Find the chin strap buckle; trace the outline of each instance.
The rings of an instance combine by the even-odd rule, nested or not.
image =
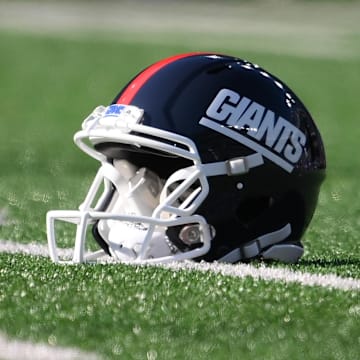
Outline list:
[[[295,244],[288,243],[286,244],[279,244],[271,246],[270,248],[260,254],[261,258],[264,259],[277,260],[286,263],[296,263],[300,259],[303,254],[304,250],[302,246]]]
[[[236,263],[235,262],[258,258],[269,260],[277,260],[286,263],[296,263],[303,254],[303,248],[301,244],[287,243],[280,243],[283,241],[291,234],[291,225],[288,223],[282,228],[278,230],[261,236],[256,239],[246,243],[228,253],[218,260],[220,262]]]

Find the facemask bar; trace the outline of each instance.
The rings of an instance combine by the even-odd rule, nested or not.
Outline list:
[[[155,210],[152,217],[146,216],[117,214],[110,212],[97,210],[106,199],[108,195],[112,190],[112,186],[108,185],[104,187],[104,192],[97,202],[96,206],[93,209],[91,206],[103,182],[106,184],[110,182],[115,186],[119,183],[118,174],[112,165],[105,163],[99,170],[92,184],[84,202],[81,205],[79,211],[50,211],[47,215],[47,226],[50,255],[53,261],[60,262],[57,250],[55,231],[55,220],[59,220],[72,223],[77,226],[74,253],[71,263],[79,263],[94,260],[106,254],[103,250],[85,255],[86,231],[87,227],[99,220],[115,220],[125,222],[141,223],[149,225],[139,256],[135,260],[140,262],[144,261],[149,262],[162,262],[187,259],[200,256],[206,253],[210,247],[211,236],[209,227],[204,218],[198,215],[180,216],[168,216],[162,219],[154,217],[155,213],[162,214],[162,204],[160,203]],[[168,228],[174,226],[186,225],[188,224],[198,225],[201,235],[201,240],[202,246],[198,248],[182,253],[178,253],[170,256],[154,259],[148,259],[146,256],[147,249],[155,229],[158,227]],[[167,204],[172,202],[169,200],[165,199]]]
[[[106,142],[111,142],[135,146],[139,148],[144,147],[170,154],[190,160],[197,164],[201,163],[199,155],[196,146],[192,140],[186,137],[163,130],[140,124],[142,117],[143,111],[134,106],[126,105],[112,105],[106,108],[99,106],[83,123],[83,130],[77,132],[74,136],[74,141],[79,148],[92,157],[102,162],[106,161],[105,155],[95,150],[93,145],[102,142],[106,139]],[[113,117],[106,116],[107,109],[111,108],[116,106],[123,107],[126,114],[114,121]],[[132,112],[136,113],[132,116],[128,115]],[[90,145],[85,141],[90,140]],[[136,116],[142,116],[137,119]]]
[[[74,141],[83,151],[101,162],[101,166],[84,201],[80,206],[78,211],[50,211],[47,215],[47,229],[50,254],[53,261],[59,262],[55,234],[55,219],[77,224],[74,254],[72,262],[79,263],[99,258],[105,254],[103,250],[87,255],[85,253],[86,230],[88,226],[99,220],[104,219],[144,223],[149,224],[149,228],[138,256],[137,261],[154,262],[161,262],[187,259],[201,256],[209,250],[212,236],[209,226],[204,218],[194,213],[209,193],[208,176],[226,175],[230,176],[242,174],[248,172],[250,168],[263,164],[263,159],[261,155],[256,153],[246,157],[236,158],[214,163],[202,164],[196,146],[191,139],[166,131],[140,124],[143,111],[137,107],[126,105],[112,105],[108,107],[98,107],[83,123],[83,129],[75,134]],[[106,199],[114,184],[118,182],[119,173],[115,171],[113,166],[107,162],[105,155],[97,151],[92,145],[105,141],[138,146],[139,150],[142,146],[187,159],[192,161],[194,165],[187,168],[180,169],[174,173],[167,179],[160,197],[160,203],[155,209],[152,216],[122,215],[97,210]],[[192,250],[161,258],[147,259],[146,250],[156,227],[167,227],[197,223],[200,230],[202,246]],[[104,192],[100,197],[94,209],[90,207],[104,181]],[[184,201],[178,205],[180,197],[187,191],[191,191]],[[168,191],[172,184],[180,183],[174,190]]]
[[[79,211],[57,210],[49,211],[47,214],[47,231],[50,254],[51,259],[55,262],[60,262],[57,249],[57,244],[55,230],[55,220],[62,221],[74,224],[77,226],[74,252],[72,262],[77,263],[85,262],[85,243],[87,227],[96,221],[89,216],[89,211],[101,208],[112,189],[111,183],[105,179],[102,173],[102,168],[100,168],[97,173],[92,183],[84,201],[79,207]],[[93,209],[91,207],[98,193],[98,189],[104,184],[104,190]],[[102,249],[90,256],[96,258],[104,255],[105,253]]]

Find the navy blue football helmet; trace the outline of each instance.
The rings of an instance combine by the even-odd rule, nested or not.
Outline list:
[[[324,147],[320,134],[309,112],[290,88],[276,77],[255,64],[231,56],[209,53],[187,53],[164,59],[148,67],[135,76],[120,92],[110,106],[99,106],[84,120],[81,130],[75,134],[74,141],[82,150],[100,162],[100,168],[83,203],[74,211],[50,211],[47,216],[47,228],[51,259],[60,262],[55,234],[55,220],[63,220],[77,225],[73,262],[91,261],[107,255],[118,261],[131,262],[161,262],[189,259],[235,263],[259,258],[295,263],[303,253],[301,239],[313,216],[326,167]],[[89,251],[86,246],[88,237],[94,238],[100,247],[98,251]]]

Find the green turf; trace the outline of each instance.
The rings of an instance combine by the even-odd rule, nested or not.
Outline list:
[[[132,75],[151,62],[179,51],[175,46],[156,46],[116,42],[84,41],[40,38],[2,33],[0,37],[0,77],[5,85],[1,87],[1,121],[6,124],[0,135],[0,150],[5,155],[2,159],[3,181],[0,185],[0,202],[9,208],[13,222],[0,230],[0,237],[21,241],[45,241],[45,228],[41,226],[47,209],[76,208],[82,199],[98,165],[74,146],[72,142],[73,133],[79,129],[82,120],[97,104],[107,104]],[[360,157],[355,156],[360,131],[356,114],[360,114],[360,104],[355,94],[360,93],[360,69],[358,60],[307,59],[246,52],[245,56],[261,64],[285,80],[295,90],[308,106],[320,127],[326,145],[328,164],[328,176],[320,197],[320,202],[313,224],[306,237],[307,255],[303,263],[304,267],[322,264],[325,269],[354,276],[359,276],[359,250],[358,233],[360,222],[360,203],[357,177],[360,166]],[[238,49],[220,49],[233,54],[242,55]],[[107,52],[113,55],[104,57]],[[28,54],[25,58],[22,53]]]
[[[274,284],[248,278],[241,280],[207,273],[189,272],[176,272],[158,268],[135,268],[123,265],[78,266],[59,266],[42,259],[37,261],[21,255],[2,255],[0,259],[3,265],[0,274],[0,286],[8,288],[0,303],[1,328],[18,337],[58,344],[81,347],[111,357],[121,356],[127,359],[146,359],[149,354],[157,354],[158,359],[328,359],[356,359],[359,347],[359,314],[358,293],[301,287],[297,285]]]
[[[156,358],[277,359],[355,359],[360,349],[359,298],[357,293],[264,282],[250,279],[240,280],[207,274],[187,273],[174,273],[170,270],[138,269],[121,265],[65,267],[53,265],[48,260],[16,255],[0,254],[0,329],[15,337],[84,348],[111,357],[122,355],[126,358]],[[0,227],[0,238],[23,242],[37,241],[45,244],[45,213],[50,209],[75,209],[83,198],[97,167],[96,162],[85,155],[72,144],[72,136],[80,127],[83,118],[97,105],[109,103],[122,86],[138,71],[152,62],[174,53],[193,50],[193,45],[153,45],[119,40],[113,42],[90,38],[69,40],[0,32],[0,120],[2,127],[0,134],[1,170],[0,207],[8,210],[8,221]],[[287,82],[306,103],[320,127],[326,146],[328,162],[328,176],[322,190],[315,218],[305,237],[306,254],[299,264],[287,267],[317,273],[334,273],[342,276],[360,278],[359,240],[360,209],[358,140],[360,136],[358,121],[360,110],[360,57],[341,59],[308,58],[246,51],[235,45],[216,49],[257,62]],[[72,240],[68,235],[63,245],[70,246]]]

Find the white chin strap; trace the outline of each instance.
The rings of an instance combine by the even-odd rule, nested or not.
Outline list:
[[[207,193],[204,189],[205,185],[194,190],[188,190],[199,178],[201,172],[194,167],[179,170],[173,174],[165,185],[156,174],[145,168],[137,170],[125,160],[115,160],[113,165],[104,162],[100,171],[106,180],[111,182],[116,189],[105,211],[108,215],[107,219],[98,220],[97,229],[99,234],[109,247],[110,254],[119,261],[167,260],[171,258],[178,260],[204,255],[209,249],[211,237],[209,227],[201,216],[193,214],[196,207],[200,205]],[[183,253],[168,239],[166,231],[169,227],[176,226],[186,227],[189,223],[195,225],[200,234],[196,241],[199,246]],[[171,185],[176,188],[172,190],[168,190]]]
[[[163,186],[162,182],[157,175],[145,168],[137,170],[132,164],[125,160],[114,160],[114,166],[107,164],[103,164],[103,175],[115,185],[116,190],[106,212],[116,214],[123,214],[127,216],[151,217],[154,210],[159,205],[160,192]],[[132,261],[138,258],[139,254],[143,251],[143,246],[149,230],[150,224],[136,221],[126,221],[110,219],[100,220],[97,226],[100,234],[109,246],[109,251],[114,258],[121,261]],[[164,240],[165,236],[164,231],[152,229],[152,235],[147,247],[146,256],[152,258],[158,256],[162,257],[171,255],[171,250]]]
[[[232,263],[252,259],[258,257],[268,260],[276,260],[288,263],[296,263],[303,254],[304,249],[300,245],[289,243],[282,243],[287,237],[291,235],[291,225],[288,223],[283,227],[273,232],[260,236],[256,239],[244,244],[228,253],[218,260],[220,262],[227,262]]]
[[[142,249],[144,240],[146,236],[147,229],[138,228],[132,224],[120,222],[112,226],[109,232],[108,239],[109,249],[112,256],[116,259],[122,261],[132,261],[137,258]],[[171,249],[165,239],[165,233],[155,230],[148,245],[148,248],[146,253],[148,258],[164,257],[172,255]]]

